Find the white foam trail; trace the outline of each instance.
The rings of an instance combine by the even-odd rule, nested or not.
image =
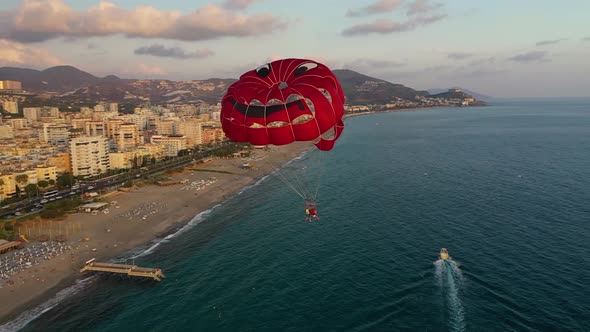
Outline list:
[[[443,259],[439,259],[433,263],[435,266],[435,271],[434,275],[436,282],[436,283],[441,289],[443,286],[443,275],[442,275],[444,271],[444,261]]]
[[[459,295],[460,288],[462,280],[462,274],[456,262],[448,260],[445,260],[442,265],[445,273],[442,274],[445,282],[443,286],[447,292],[447,300],[450,320],[449,324],[452,331],[465,331],[465,323],[464,310]]]
[[[0,332],[10,332],[17,331],[25,327],[30,322],[37,318],[57,305],[65,299],[77,293],[90,283],[98,278],[95,276],[91,276],[84,279],[78,280],[73,285],[58,292],[55,296],[38,306],[22,313],[15,319],[0,326]]]

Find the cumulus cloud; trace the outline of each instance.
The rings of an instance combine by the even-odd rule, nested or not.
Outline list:
[[[231,10],[243,10],[252,5],[253,3],[262,1],[264,0],[225,0],[223,4],[223,7]]]
[[[415,17],[403,22],[398,22],[385,19],[377,20],[372,23],[355,25],[342,31],[342,35],[345,36],[368,35],[372,33],[385,34],[400,32],[410,31],[422,26],[428,25],[441,20],[448,16],[444,14],[436,15],[424,17]]]
[[[95,6],[79,11],[70,7],[62,0],[24,0],[19,8],[0,11],[0,38],[23,42],[40,42],[59,37],[86,37],[122,34],[128,37],[159,38],[192,41],[213,39],[231,36],[236,37],[245,37],[266,34],[278,30],[284,30],[287,26],[286,22],[268,13],[248,16],[237,14],[225,8],[211,4],[206,5],[187,14],[183,14],[179,11],[163,11],[150,6],[141,6],[131,9],[122,8],[111,2],[102,1]]]
[[[382,13],[385,12],[389,12],[394,10],[402,4],[402,0],[379,0],[369,5],[359,9],[349,9],[346,14],[346,16],[353,17],[363,16]]]
[[[33,47],[7,40],[0,39],[0,65],[5,66],[22,66],[38,68],[43,68],[63,64],[62,60],[45,49]]]
[[[540,41],[536,43],[536,46],[540,46],[547,45],[557,44],[568,39],[564,38],[561,38],[561,39],[550,40],[546,40]]]
[[[526,53],[520,54],[509,58],[509,61],[510,60],[521,63],[545,62],[550,61],[551,60],[546,57],[548,53],[544,51],[532,51]]]
[[[407,14],[410,15],[414,15],[425,14],[433,11],[437,9],[442,8],[443,4],[441,3],[430,3],[429,0],[414,0],[409,6],[409,8]]]
[[[148,55],[160,57],[168,57],[181,59],[202,58],[208,57],[214,55],[213,51],[209,49],[202,49],[192,52],[188,52],[183,49],[179,47],[167,47],[163,45],[159,44],[154,44],[152,45],[140,47],[134,50],[134,53],[138,55]]]
[[[447,55],[449,59],[456,60],[461,60],[473,57],[474,55],[470,53],[458,52],[452,52]]]

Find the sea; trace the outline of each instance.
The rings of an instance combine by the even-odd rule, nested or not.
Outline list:
[[[346,119],[345,131],[331,152],[312,150],[281,166],[280,173],[271,174],[219,205],[194,217],[185,227],[117,259],[144,266],[161,268],[167,277],[161,283],[104,276],[85,277],[44,304],[0,327],[4,331],[429,331],[590,331],[590,98],[547,99],[492,100],[489,107],[442,108],[407,112],[378,113]],[[304,202],[280,174],[297,174],[296,178],[317,177],[318,221],[305,222]],[[439,250],[447,247],[452,261],[439,260]]]

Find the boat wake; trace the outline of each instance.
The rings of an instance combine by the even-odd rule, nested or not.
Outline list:
[[[460,290],[463,280],[463,276],[458,263],[451,260],[446,260],[440,259],[434,262],[435,268],[435,279],[444,297],[445,304],[448,310],[449,328],[452,331],[465,331],[465,316],[463,306],[460,297]]]

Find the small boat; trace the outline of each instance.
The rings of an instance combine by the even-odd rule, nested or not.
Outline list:
[[[444,260],[450,259],[450,256],[448,254],[448,250],[445,248],[441,248],[440,253],[440,258]]]

